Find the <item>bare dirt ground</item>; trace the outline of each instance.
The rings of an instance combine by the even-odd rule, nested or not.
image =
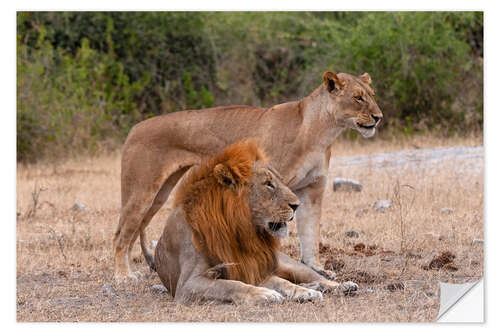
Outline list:
[[[323,302],[300,304],[286,301],[283,305],[254,306],[211,303],[187,306],[175,304],[169,294],[151,288],[161,283],[155,274],[150,272],[142,258],[139,246],[134,249],[134,268],[142,273],[142,279],[136,284],[116,285],[113,281],[113,263],[111,239],[118,220],[120,207],[120,157],[118,153],[96,158],[83,158],[54,163],[41,163],[30,166],[18,165],[17,187],[17,321],[268,321],[273,322],[296,321],[434,321],[439,311],[439,281],[457,283],[477,281],[483,274],[483,150],[480,140],[443,142],[423,140],[417,142],[368,142],[364,145],[341,142],[334,146],[330,174],[330,184],[324,201],[321,231],[321,259],[325,267],[335,271],[339,281],[353,280],[359,283],[360,291],[352,296],[325,295]],[[362,182],[362,192],[333,192],[333,177],[351,178]],[[149,239],[158,239],[169,210],[168,203],[153,220],[148,229]],[[283,250],[296,258],[299,252],[297,235],[292,227],[291,237],[281,243]],[[374,210],[376,200],[392,200],[390,208]],[[78,202],[84,207],[73,207]],[[431,148],[439,145],[447,148]]]

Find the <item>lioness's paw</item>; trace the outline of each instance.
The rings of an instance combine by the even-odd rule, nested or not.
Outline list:
[[[305,288],[301,288],[301,289],[297,291],[292,299],[296,301],[302,302],[311,301],[322,301],[323,297],[321,292],[316,290]]]
[[[124,274],[115,274],[114,278],[116,283],[119,284],[125,283],[134,282],[134,283],[138,281],[138,277],[136,273],[128,272],[130,273]]]
[[[340,283],[339,290],[342,292],[346,295],[349,294],[353,293],[358,290],[359,290],[359,286],[354,282],[350,281],[348,281],[341,284]]]

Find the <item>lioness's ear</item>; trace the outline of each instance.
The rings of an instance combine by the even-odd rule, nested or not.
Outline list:
[[[328,71],[323,74],[323,81],[329,93],[336,89],[341,89],[344,87],[344,83],[340,80],[336,74],[330,71]]]
[[[225,186],[227,186],[234,189],[237,185],[237,183],[233,175],[227,166],[223,164],[217,164],[214,168],[214,175],[219,183]]]
[[[361,80],[367,84],[371,84],[372,81],[370,76],[369,74],[365,72],[365,73],[360,76]]]

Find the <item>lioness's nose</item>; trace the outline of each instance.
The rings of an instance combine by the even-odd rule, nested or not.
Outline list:
[[[382,117],[381,115],[374,115],[372,114],[371,116],[374,120],[376,123],[381,122],[379,121],[383,118]]]
[[[295,212],[299,205],[300,204],[289,204],[289,207]]]

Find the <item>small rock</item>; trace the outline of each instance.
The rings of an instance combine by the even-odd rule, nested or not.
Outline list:
[[[386,209],[390,208],[392,205],[392,201],[390,200],[378,200],[374,202],[373,209],[376,211],[383,211]]]
[[[358,238],[359,236],[359,234],[355,231],[346,231],[345,234],[346,237],[353,238]]]
[[[453,209],[449,208],[442,208],[441,211],[441,213],[446,214],[451,214],[453,211]]]
[[[392,260],[392,258],[381,258],[380,260],[384,262],[391,262]]]
[[[101,286],[101,292],[102,292],[106,294],[112,294],[116,293],[116,291],[114,287],[110,284],[105,284]]]
[[[484,240],[482,239],[473,239],[472,242],[474,244],[480,244],[484,243]]]
[[[71,209],[74,211],[88,211],[88,208],[83,205],[82,203],[76,202],[72,207]]]
[[[165,286],[161,285],[153,285],[152,287],[152,291],[156,293],[162,294],[163,293],[167,293],[168,291],[168,290]]]
[[[156,248],[158,242],[154,240],[151,241],[151,246],[152,248]]]
[[[429,297],[433,297],[435,294],[435,293],[431,291],[427,291],[426,290],[425,295]]]
[[[336,191],[344,191],[348,192],[353,191],[360,192],[362,189],[362,184],[355,180],[346,178],[334,178],[333,183],[334,181],[334,185],[333,190]]]
[[[434,257],[429,264],[423,267],[425,270],[434,269],[440,269],[447,264],[453,263],[453,262],[456,257],[454,254],[449,251],[444,251],[439,254],[439,255]],[[454,269],[449,269],[452,270]]]
[[[366,247],[365,244],[361,243],[357,243],[359,244],[354,245],[354,250],[359,252],[365,250]]]

